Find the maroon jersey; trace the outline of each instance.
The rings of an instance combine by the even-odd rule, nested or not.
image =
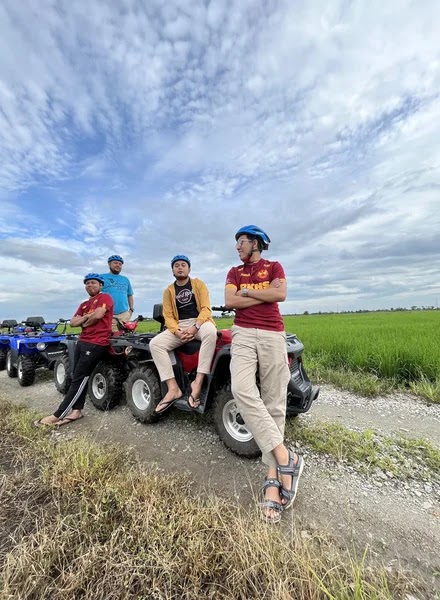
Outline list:
[[[113,298],[108,294],[104,293],[100,293],[85,301],[79,306],[74,316],[83,316],[92,313],[96,309],[101,307],[106,309],[105,315],[98,321],[94,324],[83,329],[79,338],[82,341],[92,343],[98,345],[105,346],[109,344],[109,339],[112,329],[113,305]]]
[[[226,283],[226,287],[233,287],[238,290],[246,287],[252,289],[265,289],[269,287],[272,280],[278,278],[283,281],[286,280],[284,271],[280,263],[275,261],[269,261],[262,258],[258,262],[244,264],[240,266],[231,268],[227,276]],[[284,324],[280,312],[278,303],[265,303],[242,309],[236,309],[235,314],[234,324],[241,327],[263,329],[273,331],[284,331]]]

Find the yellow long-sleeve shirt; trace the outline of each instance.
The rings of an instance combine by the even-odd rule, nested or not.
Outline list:
[[[197,309],[199,313],[197,320],[201,325],[208,320],[214,324],[216,323],[212,317],[211,305],[208,290],[204,282],[197,278],[190,278],[191,284],[195,299]],[[174,282],[165,289],[163,297],[163,314],[165,321],[165,326],[171,333],[175,333],[179,326],[179,319],[177,307]]]

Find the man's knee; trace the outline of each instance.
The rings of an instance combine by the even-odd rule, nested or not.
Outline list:
[[[159,336],[156,336],[151,339],[149,344],[150,350],[155,349],[159,346]]]
[[[217,336],[217,330],[214,324],[210,322],[206,322],[203,327],[203,332],[200,332],[203,334],[203,338],[205,338],[211,341],[215,341]]]
[[[243,386],[243,382],[239,380],[235,379],[233,379],[231,383],[231,392],[234,398],[240,398],[245,392],[245,386]]]

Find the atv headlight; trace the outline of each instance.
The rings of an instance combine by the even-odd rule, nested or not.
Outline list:
[[[133,346],[127,346],[124,350],[124,354],[127,355],[133,350]]]
[[[37,350],[42,351],[46,348],[46,343],[44,342],[38,342],[36,346]]]

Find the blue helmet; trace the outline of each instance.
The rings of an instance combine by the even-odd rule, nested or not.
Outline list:
[[[88,281],[93,279],[96,280],[103,285],[104,285],[104,280],[100,274],[91,272],[86,275],[85,276],[83,282],[84,284]]]
[[[271,241],[269,237],[262,229],[255,225],[248,225],[244,226],[238,230],[235,236],[236,241],[242,235],[247,235],[251,237],[259,238],[262,243],[262,249],[267,250]]]
[[[122,263],[123,265],[124,261],[123,258],[119,255],[112,255],[108,258],[108,262],[114,261],[118,261]]]
[[[191,263],[188,257],[184,255],[177,255],[173,257],[171,261],[171,267],[173,267],[174,263],[178,261],[183,261],[187,262],[188,266],[191,267]]]

